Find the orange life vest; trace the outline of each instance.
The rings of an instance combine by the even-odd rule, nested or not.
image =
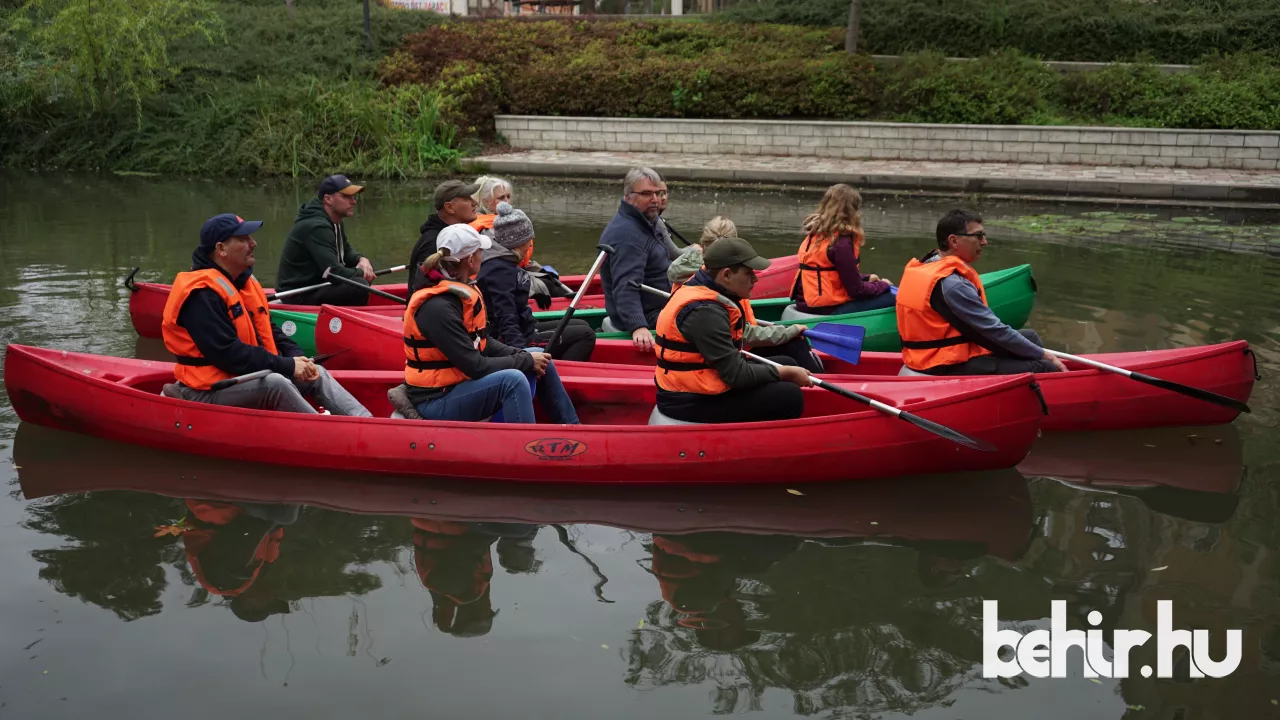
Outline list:
[[[278,354],[272,330],[267,298],[261,286],[255,278],[249,277],[242,289],[237,291],[231,282],[217,267],[201,270],[179,273],[174,280],[162,315],[162,338],[167,349],[176,356],[175,378],[187,387],[198,390],[208,390],[213,383],[232,377],[230,373],[223,371],[204,358],[188,331],[177,323],[183,304],[192,292],[199,289],[212,289],[222,297],[239,340],[246,344],[261,347],[273,354]]]
[[[492,228],[497,214],[482,214],[477,216],[476,219],[467,224],[479,232]]]
[[[241,507],[227,503],[187,499],[186,504],[192,516],[201,524],[183,532],[184,546],[188,562],[198,582],[212,594],[229,597],[237,597],[254,584],[265,565],[273,563],[278,559],[280,546],[284,533],[284,528],[275,528],[265,535],[257,547],[251,560],[252,570],[247,580],[235,588],[218,588],[208,581],[199,557],[223,528],[245,512]]]
[[[443,532],[439,533],[414,519],[415,530],[413,539],[416,571],[424,588],[458,604],[468,604],[480,598],[487,592],[493,573],[492,559],[489,547],[496,539],[468,534],[469,529],[463,524],[445,520],[440,528]]]
[[[984,304],[988,301],[978,273],[969,264],[954,256],[948,256],[932,262],[923,262],[913,258],[906,266],[898,292],[896,307],[897,322],[902,341],[902,354],[904,365],[914,370],[921,371],[938,366],[959,364],[978,356],[990,354],[989,350],[964,338],[960,332],[931,307],[930,300],[935,287],[944,278],[953,274],[959,274],[975,286]]]
[[[718,302],[728,310],[731,336],[736,345],[741,349],[744,329],[748,316],[754,325],[754,315],[747,300],[742,301],[743,310],[710,287],[685,285],[673,294],[660,314],[656,326],[655,349],[658,358],[655,370],[655,378],[659,387],[668,391],[714,395],[723,393],[731,389],[692,344],[682,335],[677,326],[677,318],[684,307],[697,302]]]
[[[453,366],[439,349],[420,332],[415,319],[416,312],[428,299],[447,292],[452,292],[462,300],[464,328],[473,341],[475,348],[482,353],[487,343],[486,314],[481,294],[478,290],[466,284],[450,280],[443,280],[434,285],[417,291],[410,299],[403,318],[403,337],[405,353],[405,382],[411,386],[427,388],[440,388],[452,386],[469,379],[462,371]]]
[[[804,304],[810,307],[828,307],[838,305],[852,299],[841,281],[836,267],[829,256],[829,252],[838,236],[817,236],[810,234],[805,239],[797,255],[799,264],[796,281],[801,287]],[[852,238],[856,260],[858,243],[861,235]]]

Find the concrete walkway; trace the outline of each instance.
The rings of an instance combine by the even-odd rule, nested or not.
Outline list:
[[[649,165],[668,179],[822,186],[844,181],[858,188],[897,191],[928,191],[959,194],[1060,196],[1064,199],[1120,198],[1147,201],[1179,201],[1189,204],[1230,203],[1280,208],[1280,173],[1239,170],[1149,167],[1016,164],[890,160],[851,160],[789,156],[729,155],[528,150],[467,159],[467,163],[484,167],[494,174],[518,175],[621,178],[630,166]]]

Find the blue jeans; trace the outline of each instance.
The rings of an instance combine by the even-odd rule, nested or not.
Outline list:
[[[504,423],[524,423],[531,424],[536,422],[528,378],[522,371],[508,368],[477,379],[463,381],[456,385],[445,395],[416,405],[417,410],[424,420],[442,420],[476,422],[485,420],[501,409]],[[537,396],[553,423],[580,424],[576,412],[563,386],[553,363],[547,365],[546,373],[537,380]]]

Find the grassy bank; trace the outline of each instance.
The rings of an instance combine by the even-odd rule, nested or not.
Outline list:
[[[1280,129],[1280,66],[1267,54],[1244,55],[1204,62],[1190,73],[1165,76],[1149,65],[1115,66],[1102,71],[1060,74],[1022,53],[1008,51],[963,63],[946,62],[939,53],[914,54],[897,66],[876,68],[867,55],[851,56],[843,52],[843,30],[786,26],[689,23],[547,21],[534,23],[499,20],[478,23],[457,22],[437,25],[409,38],[384,69],[388,82],[433,87],[443,77],[467,76],[484,89],[483,101],[463,104],[485,115],[497,110],[516,114],[644,117],[861,119],[940,123],[1039,124],[1094,124],[1213,129]]]
[[[372,7],[373,50],[365,45],[361,3],[326,0],[297,1],[292,16],[282,2],[209,2],[223,30],[214,40],[192,35],[172,44],[167,58],[179,71],[157,92],[135,99],[126,92],[102,92],[94,104],[67,91],[67,79],[55,73],[57,58],[42,55],[30,36],[12,35],[0,41],[0,118],[7,130],[0,134],[0,162],[11,167],[73,168],[211,175],[227,173],[316,176],[335,171],[394,177],[456,166],[460,145],[447,101],[431,86],[385,88],[376,80],[379,61],[407,35],[439,20],[434,14]],[[18,10],[5,10],[10,21]]]

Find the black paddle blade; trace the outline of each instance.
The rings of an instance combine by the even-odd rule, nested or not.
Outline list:
[[[935,434],[971,449],[983,452],[993,452],[999,450],[996,446],[986,441],[968,436],[948,427],[926,419],[908,412],[902,411],[899,417],[903,420]]]
[[[1252,413],[1247,404],[1231,398],[1205,390],[1147,375],[1142,373],[1132,372],[1130,378],[1157,387],[1232,409],[1239,413]]]
[[[999,449],[995,446],[983,440],[973,438],[943,425],[923,418],[908,412],[898,410],[896,417],[913,424],[925,430],[969,448],[984,452],[992,452]],[[827,382],[821,382],[818,386],[845,397],[871,406],[879,411],[889,413],[886,409],[876,408],[871,398]]]

